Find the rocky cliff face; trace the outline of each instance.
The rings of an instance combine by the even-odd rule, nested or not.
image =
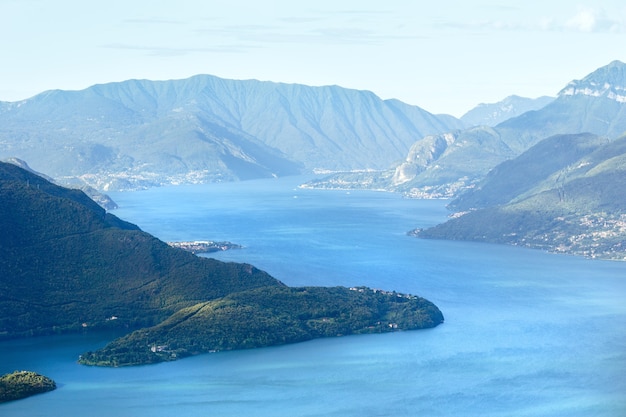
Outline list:
[[[581,80],[573,80],[564,88],[559,92],[559,97],[583,96],[594,97],[602,97],[620,103],[626,103],[626,65],[619,61],[614,61],[606,66],[598,69]]]

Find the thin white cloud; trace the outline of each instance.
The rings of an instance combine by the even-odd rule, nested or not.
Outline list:
[[[132,24],[156,24],[175,25],[180,25],[186,23],[181,21],[176,20],[157,18],[135,18],[133,19],[125,19],[121,22]]]
[[[598,12],[590,8],[581,8],[576,15],[569,19],[564,25],[568,28],[576,31],[587,32],[591,32],[595,30],[598,23]]]
[[[604,9],[596,7],[579,6],[574,12],[557,16],[541,16],[522,18],[511,16],[507,18],[481,20],[465,22],[452,21],[444,22],[441,27],[475,31],[479,30],[514,31],[547,31],[597,33],[626,33],[626,8],[619,10],[613,10],[611,14],[607,13]]]
[[[624,11],[613,16],[609,16],[603,9],[588,7],[579,7],[577,13],[565,22],[565,28],[571,30],[581,32],[610,32],[614,33],[626,31],[626,25],[624,19]]]
[[[289,26],[239,25],[230,25],[228,26],[215,26],[195,31],[199,35],[209,35],[215,38],[227,39],[234,43],[241,42],[260,45],[269,44],[275,44],[298,43],[303,45],[310,44],[378,44],[388,41],[414,39],[423,37],[410,34],[391,33],[388,31],[376,30],[369,28],[326,25],[314,25],[296,30]]]
[[[201,53],[244,53],[258,46],[237,44],[238,45],[229,45],[223,44],[210,47],[202,48],[176,47],[137,45],[118,43],[113,43],[111,44],[100,45],[102,48],[111,49],[126,50],[139,51],[151,56],[172,57]]]
[[[320,21],[324,20],[320,17],[299,17],[293,16],[295,17],[289,17],[279,18],[278,20],[282,22],[299,25],[300,24],[307,23],[311,23]]]

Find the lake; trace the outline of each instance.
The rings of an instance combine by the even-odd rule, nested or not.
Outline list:
[[[406,231],[446,220],[445,201],[404,199],[400,195],[367,191],[333,191],[298,189],[302,177],[236,183],[173,187],[110,194],[121,208],[113,213],[166,241],[189,240],[227,240],[245,247],[210,255],[221,260],[252,263],[289,285],[362,285],[420,295],[434,302],[443,311],[446,323],[429,330],[323,339],[277,347],[202,355],[171,363],[118,369],[84,367],[75,363],[80,353],[104,345],[112,334],[85,334],[16,340],[0,343],[0,373],[26,368],[52,377],[60,387],[54,392],[0,405],[0,416],[13,416],[233,416],[523,416],[626,416],[626,263],[592,260],[513,247],[475,243],[423,240],[407,236]]]

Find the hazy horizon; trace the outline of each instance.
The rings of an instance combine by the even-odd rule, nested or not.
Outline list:
[[[516,0],[500,6],[484,0],[469,3],[456,0],[427,5],[405,0],[383,5],[374,1],[300,2],[274,1],[262,4],[240,0],[222,4],[209,4],[193,0],[179,2],[113,1],[100,6],[69,0],[55,2],[0,0],[0,37],[4,39],[2,67],[0,71],[0,101],[19,101],[51,89],[80,90],[92,85],[134,79],[166,80],[187,78],[199,74],[209,74],[228,79],[252,79],[317,86],[328,85],[371,91],[383,99],[395,98],[434,113],[447,113],[459,117],[478,104],[497,102],[512,94],[525,97],[554,96],[571,80],[578,79],[615,60],[626,61],[626,53],[614,49],[626,35],[626,4],[616,0],[585,1],[573,3],[562,0],[546,2]]]

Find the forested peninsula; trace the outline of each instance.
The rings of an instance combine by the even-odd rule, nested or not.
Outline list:
[[[251,265],[220,261],[202,257],[169,245],[105,211],[81,191],[62,188],[14,165],[0,163],[0,260],[0,339],[112,328],[128,331],[127,335],[113,341],[99,351],[83,353],[79,361],[84,364],[106,366],[122,366],[154,363],[206,352],[267,346],[298,342],[320,337],[419,329],[433,327],[443,322],[443,314],[433,303],[416,296],[366,288],[290,287]]]
[[[306,341],[314,338],[420,329],[433,327],[443,322],[443,316],[435,305],[421,297],[360,287],[347,288],[343,287],[326,288],[318,287],[266,287],[237,293],[217,300],[200,303],[179,311],[158,325],[150,328],[138,330],[109,344],[100,350],[82,355],[79,362],[83,364],[105,366],[126,366],[169,361],[196,354],[226,350],[245,349]]]

